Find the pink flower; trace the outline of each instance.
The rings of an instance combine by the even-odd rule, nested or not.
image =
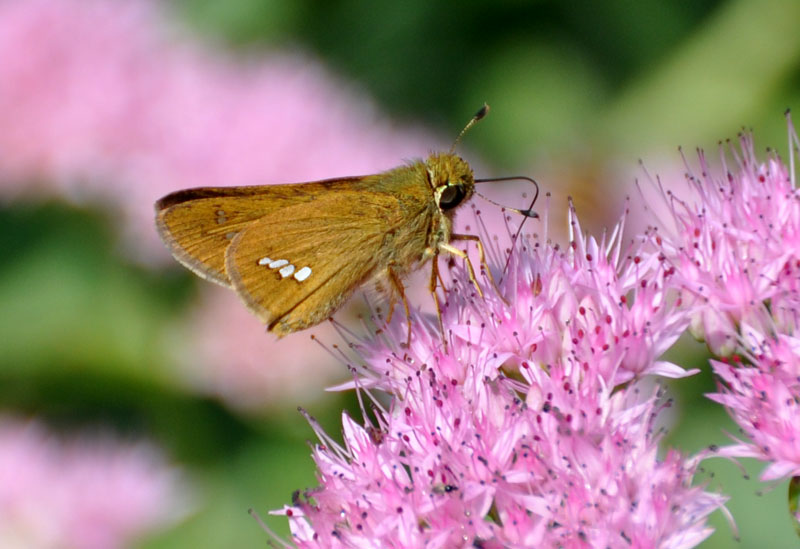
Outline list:
[[[209,49],[183,35],[163,13],[161,4],[147,0],[11,0],[0,3],[0,110],[0,191],[7,196],[45,192],[109,203],[125,213],[125,229],[134,237],[128,243],[151,258],[167,256],[153,229],[153,202],[168,192],[186,187],[281,183],[369,173],[398,165],[404,158],[423,155],[434,141],[418,132],[397,132],[376,114],[368,99],[346,88],[312,60],[293,54],[272,54],[260,59],[237,59]]]
[[[677,377],[693,374],[674,364],[658,360],[687,327],[688,317],[667,290],[665,281],[671,273],[647,242],[631,242],[626,246],[623,239],[625,217],[613,230],[611,236],[604,235],[599,241],[582,231],[574,209],[570,206],[569,215],[571,242],[568,250],[528,242],[529,252],[513,255],[507,285],[507,297],[512,307],[491,295],[484,300],[472,299],[469,306],[456,311],[447,325],[457,346],[459,337],[470,341],[480,331],[481,346],[489,352],[515,357],[517,361],[536,360],[544,364],[583,357],[589,359],[609,384],[616,385],[649,374]],[[456,289],[474,295],[470,287],[460,289],[457,285]],[[466,276],[459,269],[455,277]]]
[[[310,340],[309,332],[296,334],[278,341],[241,303],[234,293],[214,286],[203,292],[190,313],[190,318],[175,329],[173,339],[174,359],[186,384],[199,393],[207,394],[220,398],[233,408],[243,411],[258,411],[270,407],[276,408],[300,401],[306,402],[318,399],[320,390],[341,377],[341,366],[335,361],[316,343]],[[328,339],[336,335],[333,327],[326,323],[310,331],[317,338]]]
[[[443,314],[448,351],[431,316],[413,315],[411,347],[404,349],[406,319],[396,320],[372,341],[354,341],[356,378],[351,384],[369,404],[362,425],[343,414],[344,448],[332,439],[311,419],[321,443],[313,449],[320,485],[275,514],[288,515],[294,542],[303,547],[398,546],[448,547],[475,544],[485,547],[531,546],[596,547],[623,545],[635,547],[694,547],[711,533],[705,517],[723,504],[725,498],[691,485],[700,456],[686,460],[673,450],[659,460],[655,425],[661,405],[658,397],[635,381],[647,374],[686,375],[678,366],[656,366],[657,355],[687,325],[685,314],[665,297],[662,262],[644,247],[634,243],[622,254],[621,231],[599,242],[583,233],[573,211],[574,244],[567,251],[528,240],[517,248],[500,289],[511,304],[506,304],[484,281],[481,299],[460,266],[453,270]],[[641,310],[621,296],[638,296]],[[639,317],[654,319],[652,327]]]
[[[712,360],[712,367],[719,380],[719,391],[708,397],[723,404],[748,438],[721,450],[721,455],[758,458],[770,463],[761,477],[766,481],[800,474],[800,367],[800,347],[796,333],[800,300],[797,281],[800,264],[800,194],[795,186],[794,173],[784,165],[775,153],[770,153],[765,163],[756,159],[752,135],[741,135],[739,149],[729,148],[736,165],[731,167],[722,154],[722,176],[710,167],[701,151],[699,176],[689,171],[686,177],[693,196],[689,200],[664,192],[664,197],[671,209],[673,231],[658,238],[664,259],[675,271],[669,282],[681,291],[693,317],[692,332],[706,342],[717,356],[734,356],[732,361]],[[794,150],[798,140],[790,121],[790,150]]]
[[[0,193],[6,200],[47,194],[96,203],[123,213],[115,218],[126,235],[125,249],[147,260],[170,258],[154,229],[153,203],[165,193],[187,187],[282,183],[374,172],[400,165],[405,158],[425,155],[435,140],[419,131],[398,130],[377,113],[370,100],[338,80],[313,60],[296,53],[272,53],[259,58],[239,58],[209,49],[180,30],[164,12],[163,4],[146,0],[8,0],[0,3]],[[320,379],[319,389],[332,372],[331,361],[304,337],[278,343],[254,317],[243,313],[241,303],[218,287],[205,286],[199,304],[178,331],[189,335],[175,352],[190,384],[202,391],[220,395],[236,406],[256,407],[304,397],[310,386],[294,380]]]
[[[766,163],[760,163],[756,158],[752,136],[745,134],[740,137],[740,151],[730,148],[736,166],[729,166],[725,156],[721,155],[721,175],[710,167],[703,153],[699,152],[700,174],[696,175],[687,165],[686,179],[696,199],[690,202],[669,191],[663,191],[664,199],[670,207],[673,230],[664,235],[660,245],[674,267],[674,285],[681,288],[687,305],[695,307],[691,332],[707,342],[714,353],[724,355],[733,352],[737,345],[735,334],[739,324],[745,323],[768,330],[774,321],[764,305],[769,299],[782,299],[781,278],[792,280],[792,273],[800,254],[800,206],[794,184],[786,167],[773,152]]]
[[[762,480],[769,481],[800,475],[800,340],[792,336],[780,335],[775,338],[765,338],[757,348],[747,355],[749,364],[712,361],[714,372],[719,378],[719,392],[707,396],[726,407],[748,440],[739,440],[737,444],[723,449],[724,454],[739,457],[752,457],[770,463],[761,476]]]
[[[108,439],[57,442],[39,425],[21,422],[7,417],[0,419],[0,544],[4,547],[48,547],[92,549],[104,549],[127,546],[133,539],[173,521],[185,512],[181,505],[177,472],[167,468],[152,448],[142,445],[124,447]]]

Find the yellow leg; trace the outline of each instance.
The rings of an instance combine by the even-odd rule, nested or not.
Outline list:
[[[444,279],[442,277],[441,272],[438,268],[438,261],[437,263],[437,268],[436,270],[438,281],[439,286],[443,289],[443,291],[446,295],[447,291],[447,287],[446,287]]]
[[[482,268],[487,275],[497,295],[508,305],[508,303],[503,296],[494,279],[490,269],[486,261],[485,252],[482,242],[478,236],[474,235],[452,234],[450,240],[466,240],[475,242],[478,250],[480,263]],[[466,253],[444,243],[441,247],[447,246],[447,250],[462,258],[466,261],[470,278],[477,289],[481,297],[484,297],[477,283],[475,276],[473,267]],[[452,250],[456,250],[454,253]]]
[[[401,298],[404,308],[408,324],[407,339],[407,347],[410,347],[411,333],[411,319],[409,306],[405,295],[403,283],[392,268],[388,267],[387,269],[390,281]],[[393,309],[394,301],[392,297],[390,312],[387,323],[391,320]]]
[[[436,251],[432,259],[431,275],[429,285],[429,290],[433,298],[436,309],[438,323],[443,345],[444,352],[447,353],[447,342],[443,324],[441,307],[436,289],[437,289],[437,282],[441,281],[438,266],[438,251]]]
[[[393,318],[393,313],[396,300],[395,299],[394,292],[392,292],[390,297],[389,300],[389,309],[388,314],[386,319],[386,323],[387,325],[391,323],[391,319]],[[394,286],[394,283],[391,284]]]
[[[446,243],[444,243],[439,246],[441,249],[460,257],[464,260],[467,266],[469,278],[475,287],[480,297],[483,297],[483,292],[478,283],[473,266],[469,258],[467,253]]]

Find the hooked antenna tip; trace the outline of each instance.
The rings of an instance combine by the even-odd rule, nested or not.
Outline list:
[[[457,137],[450,150],[450,153],[453,153],[456,147],[466,132],[476,123],[483,118],[488,114],[489,110],[488,104],[484,103],[483,107],[477,112],[467,124]]]

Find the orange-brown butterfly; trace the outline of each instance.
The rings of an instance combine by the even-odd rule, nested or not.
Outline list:
[[[401,277],[432,258],[433,262],[429,288],[434,297],[441,330],[441,311],[437,294],[438,256],[443,250],[464,258],[474,287],[483,295],[467,253],[451,245],[453,240],[468,240],[477,243],[482,266],[486,266],[484,252],[479,237],[452,233],[454,211],[474,194],[475,181],[471,167],[452,151],[466,131],[489,112],[485,104],[459,135],[450,152],[431,154],[427,159],[378,174],[294,184],[236,187],[195,188],[174,192],[160,199],[155,206],[158,232],[176,259],[201,277],[234,290],[254,314],[278,337],[307,328],[327,319],[358,288],[370,280],[389,284],[401,299],[408,319],[410,314]],[[537,216],[530,209],[518,212],[530,217]],[[488,266],[485,270],[494,286]]]

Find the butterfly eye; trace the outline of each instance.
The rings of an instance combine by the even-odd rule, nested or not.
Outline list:
[[[458,206],[465,197],[466,194],[463,185],[448,185],[442,192],[439,201],[439,208],[442,210],[448,210]]]

